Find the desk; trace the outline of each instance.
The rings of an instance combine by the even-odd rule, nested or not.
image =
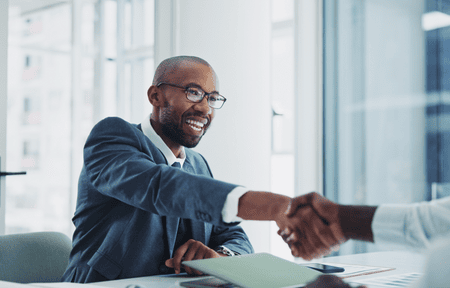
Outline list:
[[[351,281],[359,281],[370,278],[377,277],[383,277],[411,273],[422,273],[424,266],[425,255],[406,251],[388,251],[386,252],[378,252],[357,254],[324,258],[316,262],[333,263],[352,264],[368,266],[390,267],[395,268],[394,270],[386,271],[374,274],[352,277],[345,280]]]
[[[379,276],[389,276],[415,272],[418,273],[422,272],[424,258],[422,255],[405,251],[390,251],[388,252],[379,252],[330,257],[314,261],[313,262],[333,263],[352,264],[370,266],[391,267],[397,269],[374,274],[373,274],[348,278],[349,281],[358,281]],[[171,276],[152,276],[101,282],[92,283],[98,286],[117,288],[124,288],[132,284],[138,285],[143,288],[153,288],[180,287],[179,282],[197,279],[197,277],[193,277],[182,275],[173,275]],[[299,260],[298,263],[308,263],[303,261]]]

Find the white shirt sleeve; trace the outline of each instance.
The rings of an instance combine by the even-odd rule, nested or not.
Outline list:
[[[372,223],[372,229],[375,243],[384,245],[393,244],[398,244],[404,247],[417,248],[426,248],[430,246],[430,240],[450,233],[450,196],[442,199],[426,202],[411,204],[392,204],[382,205],[377,208]]]
[[[241,188],[240,186],[235,188],[228,194],[222,210],[222,218],[224,223],[238,222],[243,221],[243,219],[237,216],[238,212],[238,210],[239,198],[244,194],[250,190],[242,186]]]

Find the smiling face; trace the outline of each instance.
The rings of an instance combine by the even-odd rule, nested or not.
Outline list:
[[[169,147],[173,151],[178,149],[182,146],[189,148],[195,147],[206,132],[212,122],[214,115],[214,109],[209,107],[206,97],[200,103],[193,103],[187,99],[185,89],[168,85],[162,85],[158,87],[152,86],[149,90],[149,98],[155,108],[152,114],[152,124],[155,130]],[[165,78],[163,82],[185,87],[192,87],[199,88],[208,93],[217,91],[217,82],[215,73],[211,67],[204,64],[187,61],[185,61]],[[153,100],[156,96],[158,101]]]

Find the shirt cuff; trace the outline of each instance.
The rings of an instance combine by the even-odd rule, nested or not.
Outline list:
[[[377,209],[376,209],[372,223],[372,230],[375,244],[404,244],[406,239],[405,238],[406,230],[405,232],[406,219],[409,208],[405,205],[389,204],[380,205]]]
[[[237,216],[238,212],[238,210],[239,198],[244,194],[250,190],[244,187],[239,186],[235,188],[227,195],[226,201],[225,199],[223,210],[222,208],[222,218],[224,223],[239,222],[245,220]]]

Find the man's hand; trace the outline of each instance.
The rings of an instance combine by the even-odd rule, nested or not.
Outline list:
[[[309,260],[328,254],[338,249],[340,244],[346,241],[339,220],[339,205],[334,203],[314,192],[294,198],[286,212],[286,219],[277,222],[280,229],[278,233],[290,247],[293,255],[299,257]]]
[[[304,287],[309,288],[351,288],[351,286],[347,284],[338,277],[333,275],[320,275],[315,281],[310,283],[306,286]],[[358,288],[366,288],[366,286],[358,286]]]
[[[346,241],[340,225],[339,214],[340,206],[330,201],[316,193],[310,193],[293,199],[286,196],[273,193],[253,191],[249,191],[239,198],[238,216],[246,220],[271,220],[275,221],[280,229],[279,233],[290,247],[293,255],[297,257],[301,257],[307,260],[328,254],[332,251],[337,249],[340,244]]]
[[[212,249],[208,247],[201,242],[191,239],[190,239],[176,250],[172,258],[165,261],[165,265],[170,268],[174,268],[176,274],[179,274],[181,270],[181,262],[184,261],[213,258],[218,258],[227,255],[217,253]],[[189,274],[193,274],[202,275],[202,272],[196,270],[189,267],[184,267],[186,272]]]

